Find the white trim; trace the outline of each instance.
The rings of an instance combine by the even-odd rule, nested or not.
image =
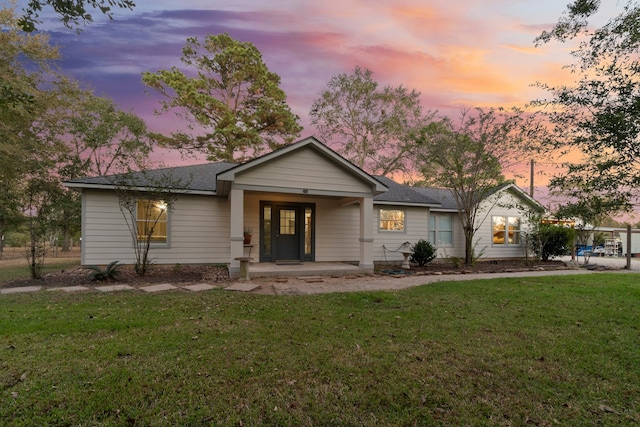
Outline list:
[[[77,189],[108,190],[116,190],[120,187],[112,184],[92,184],[69,182],[62,182],[63,185],[68,188]],[[215,196],[218,194],[216,192],[207,190],[171,189],[170,192],[178,194],[203,195],[210,195]],[[150,187],[131,187],[126,189],[128,190],[143,192],[150,191]]]

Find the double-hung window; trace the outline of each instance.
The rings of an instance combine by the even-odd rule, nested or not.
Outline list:
[[[493,245],[521,245],[521,221],[520,217],[512,216],[496,216],[492,217],[493,235],[492,241]]]
[[[444,247],[453,246],[453,216],[449,214],[436,214],[432,213],[429,218],[429,240],[431,244],[437,247]]]
[[[167,205],[163,200],[138,199],[136,216],[137,222],[137,231],[138,241],[147,241],[147,239],[152,243],[157,243],[162,244],[167,243],[168,217],[167,210]]]
[[[381,208],[379,215],[379,230],[384,231],[401,232],[405,232],[405,211],[398,209],[391,209]]]

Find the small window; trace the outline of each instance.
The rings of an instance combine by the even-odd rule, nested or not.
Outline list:
[[[521,245],[521,221],[520,217],[498,216],[492,218],[493,232],[493,238],[492,240],[494,245]]]
[[[138,241],[146,241],[148,238],[151,243],[167,243],[167,229],[168,222],[167,209],[167,205],[164,201],[158,200],[141,199],[137,201],[137,227]]]
[[[453,216],[448,214],[441,215],[435,214],[430,214],[429,239],[434,246],[453,246]]]
[[[380,209],[380,214],[379,229],[383,231],[390,231],[401,232],[405,230],[405,214],[404,210],[390,209]]]

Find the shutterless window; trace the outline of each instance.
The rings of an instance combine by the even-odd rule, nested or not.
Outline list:
[[[139,199],[137,202],[137,233],[139,241],[145,241],[148,237],[151,243],[167,243],[167,231],[168,225],[167,204],[163,201],[159,200]]]
[[[497,216],[492,218],[493,232],[493,238],[492,240],[494,245],[521,245],[521,221],[520,217],[502,216]]]
[[[453,215],[444,215],[430,214],[429,239],[431,243],[436,246],[453,246]]]
[[[395,231],[399,232],[405,230],[405,214],[404,210],[390,209],[380,209],[379,229],[383,231]]]

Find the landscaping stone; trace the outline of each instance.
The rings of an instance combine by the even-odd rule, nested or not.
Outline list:
[[[178,288],[168,283],[164,283],[162,284],[155,285],[140,287],[139,289],[149,293],[166,291],[176,289]]]
[[[236,283],[232,285],[225,288],[225,290],[231,291],[250,292],[259,288],[260,288],[260,285],[248,282],[243,282],[241,283]]]
[[[91,288],[83,286],[77,285],[79,286],[71,286],[63,287],[49,288],[46,290],[51,291],[61,291],[69,293],[86,291],[90,291],[92,289]]]
[[[101,292],[112,292],[117,291],[132,290],[136,289],[134,287],[127,285],[110,285],[108,286],[101,286],[94,288],[97,290]]]
[[[36,292],[42,290],[43,286],[27,286],[23,287],[7,288],[0,289],[0,293],[3,294],[26,293],[27,292]]]
[[[217,288],[215,286],[205,283],[199,283],[201,284],[187,285],[182,288],[191,291],[204,291],[213,289]]]

